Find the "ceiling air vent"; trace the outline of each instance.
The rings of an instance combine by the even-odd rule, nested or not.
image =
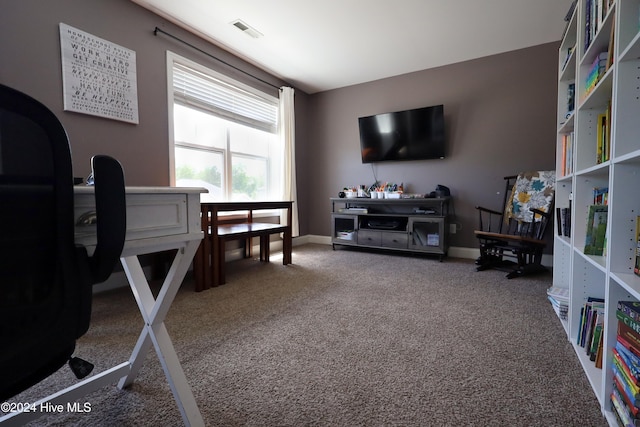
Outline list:
[[[241,20],[238,19],[230,23],[234,26],[246,34],[252,37],[253,38],[258,38],[264,35],[258,31]]]

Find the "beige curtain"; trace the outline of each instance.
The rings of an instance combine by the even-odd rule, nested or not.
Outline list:
[[[284,161],[283,174],[284,172],[283,200],[288,200],[293,201],[292,220],[292,233],[293,237],[299,236],[299,228],[297,202],[296,183],[295,152],[295,123],[294,100],[294,88],[284,87],[280,87],[279,108],[279,126],[280,124],[279,132],[284,152]]]

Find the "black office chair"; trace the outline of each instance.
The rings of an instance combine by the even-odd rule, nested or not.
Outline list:
[[[74,244],[74,201],[71,153],[65,130],[54,114],[41,103],[15,90],[0,84],[0,401],[6,400],[46,378],[72,358],[76,342],[89,328],[93,284],[101,282],[109,277],[122,252],[126,227],[124,180],[122,168],[116,160],[107,156],[95,156],[92,160],[95,188],[98,244],[90,258],[85,248]],[[88,374],[85,364],[79,364],[78,378]]]

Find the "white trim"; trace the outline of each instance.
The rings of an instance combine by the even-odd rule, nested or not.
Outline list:
[[[111,290],[128,285],[128,281],[123,272],[115,272],[107,281],[93,287],[93,292],[96,293]],[[331,245],[331,237],[319,235],[306,235],[293,238],[292,243],[293,247],[309,244],[320,244]],[[448,256],[454,258],[469,259],[473,260],[477,259],[480,255],[479,249],[475,248],[459,247],[449,247]],[[244,252],[242,248],[237,248],[225,251],[225,259],[228,261],[242,260]],[[553,255],[549,254],[544,254],[542,260],[542,265],[551,269],[553,266]],[[270,241],[270,252],[277,252],[282,250],[282,240]],[[259,245],[253,245],[252,249],[255,254],[259,253]],[[150,267],[146,267],[145,271],[149,272]]]

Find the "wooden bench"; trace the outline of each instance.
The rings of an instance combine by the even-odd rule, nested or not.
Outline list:
[[[244,258],[252,257],[252,238],[258,237],[260,242],[260,261],[269,263],[270,251],[270,235],[283,233],[283,265],[291,264],[292,236],[291,228],[292,214],[292,202],[288,201],[280,202],[231,202],[201,203],[201,219],[202,229],[205,235],[194,260],[195,291],[201,291],[225,283],[225,245],[228,240],[244,240]],[[276,210],[286,208],[286,223],[277,223],[255,222],[252,213],[257,210]],[[236,215],[228,217],[220,216],[219,212],[242,212],[240,218]]]

